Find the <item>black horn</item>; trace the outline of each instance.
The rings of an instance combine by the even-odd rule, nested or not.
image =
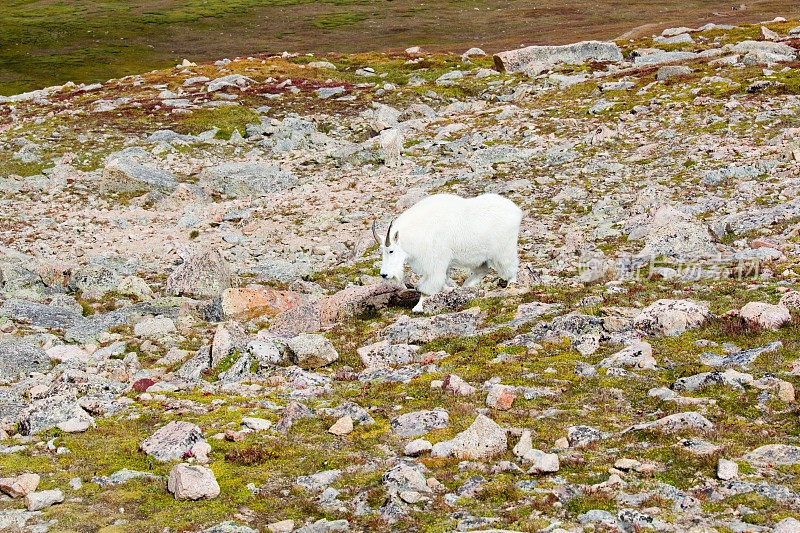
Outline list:
[[[387,231],[385,241],[385,246],[390,246],[390,235],[392,227],[394,220],[392,220]]]
[[[376,221],[373,221],[372,226],[372,230],[373,236],[377,244],[380,245],[381,241],[378,235],[376,225]]]

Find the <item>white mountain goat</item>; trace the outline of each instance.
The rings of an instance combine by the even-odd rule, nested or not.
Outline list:
[[[467,199],[451,194],[436,194],[423,199],[408,209],[391,222],[383,242],[379,237],[373,221],[373,235],[381,248],[382,258],[380,274],[384,278],[402,282],[405,262],[420,278],[416,289],[423,294],[413,311],[422,312],[424,298],[437,293],[452,282],[447,275],[450,267],[466,268],[473,272],[463,286],[473,286],[479,283],[491,266],[505,282],[516,282],[518,266],[517,244],[522,212],[513,202],[496,194],[485,194]]]

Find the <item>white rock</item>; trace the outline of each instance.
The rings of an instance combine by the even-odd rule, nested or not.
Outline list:
[[[507,445],[506,431],[495,422],[484,415],[478,415],[470,427],[450,440],[437,443],[432,450],[434,456],[453,456],[464,459],[482,460],[490,458],[505,452]]]
[[[220,493],[220,488],[212,471],[204,466],[192,465],[182,463],[174,466],[170,472],[168,482],[168,490],[175,495],[175,499],[183,499],[196,500],[204,498],[216,498]]]
[[[137,323],[134,327],[134,333],[136,336],[154,339],[159,339],[169,334],[178,332],[172,319],[168,317],[159,316],[145,319]]]
[[[261,418],[249,417],[242,417],[242,424],[247,427],[255,431],[264,431],[269,430],[273,423],[269,420]]]
[[[90,359],[91,355],[78,346],[74,345],[56,345],[45,351],[52,361],[65,362],[76,361],[85,363]]]
[[[622,350],[604,359],[597,364],[600,368],[623,367],[652,370],[656,368],[656,361],[652,354],[652,346],[648,343],[643,341],[631,344]]]
[[[786,307],[779,305],[773,305],[761,302],[750,302],[740,309],[740,315],[748,324],[766,329],[776,330],[786,323],[791,321],[791,316],[789,311]]]
[[[329,433],[339,436],[343,436],[352,432],[354,428],[352,418],[349,416],[343,416],[332,425],[328,430]]]
[[[424,439],[415,439],[407,444],[404,449],[404,455],[413,457],[418,456],[431,451],[432,449],[432,444],[428,441]]]
[[[28,511],[37,511],[51,506],[64,501],[64,496],[61,490],[57,489],[53,490],[48,490],[37,492],[31,492],[25,496],[25,504]]]
[[[717,477],[722,480],[729,480],[734,479],[738,477],[738,465],[736,462],[732,461],[722,458],[720,458],[718,462],[717,471]]]
[[[773,530],[773,533],[800,533],[800,520],[793,517],[787,517],[776,524]]]
[[[271,533],[291,533],[294,529],[294,521],[290,519],[277,522],[268,525],[267,528]]]

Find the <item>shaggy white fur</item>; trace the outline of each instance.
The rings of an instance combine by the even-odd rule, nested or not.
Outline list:
[[[382,253],[381,274],[384,278],[402,281],[405,262],[420,278],[417,289],[424,295],[412,311],[422,312],[424,297],[439,293],[449,282],[448,271],[451,266],[469,269],[472,273],[463,286],[475,286],[492,267],[504,281],[515,283],[518,266],[517,244],[522,212],[513,202],[496,194],[485,194],[467,199],[451,194],[437,194],[425,198],[404,212],[391,223],[385,239],[380,243]]]

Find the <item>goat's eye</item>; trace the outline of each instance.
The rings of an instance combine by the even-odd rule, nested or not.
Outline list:
[[[389,254],[393,254],[394,252],[393,250],[389,250],[388,252]]]

